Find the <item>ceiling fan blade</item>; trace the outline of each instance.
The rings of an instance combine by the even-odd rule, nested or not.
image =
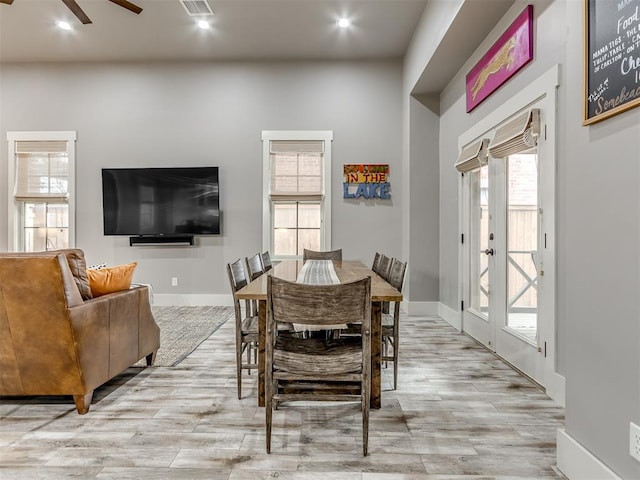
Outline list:
[[[75,0],[62,0],[63,2],[71,11],[81,22],[83,24],[88,24],[92,23],[89,18],[82,9],[76,2]]]
[[[129,10],[134,13],[138,14],[142,12],[142,8],[132,3],[127,0],[110,0],[111,2],[116,4]]]
[[[13,3],[13,0],[0,0],[0,3],[10,5]]]

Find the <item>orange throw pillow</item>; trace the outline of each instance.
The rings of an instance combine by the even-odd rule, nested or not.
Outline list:
[[[92,294],[95,297],[123,290],[126,290],[130,288],[135,267],[137,266],[137,262],[133,262],[128,264],[111,267],[95,270],[87,270],[87,273]]]

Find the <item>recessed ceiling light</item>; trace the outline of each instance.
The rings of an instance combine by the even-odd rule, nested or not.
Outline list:
[[[72,28],[69,22],[65,21],[60,21],[56,22],[57,27],[63,30],[71,30]]]
[[[205,20],[198,20],[196,23],[199,28],[205,30],[210,28],[211,26],[209,22]]]
[[[350,26],[351,25],[351,21],[347,18],[345,17],[338,19],[338,26],[342,28],[346,28]]]

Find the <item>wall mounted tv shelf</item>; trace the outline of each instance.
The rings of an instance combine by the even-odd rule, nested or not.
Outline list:
[[[133,236],[129,237],[130,246],[159,245],[194,245],[194,235],[142,235],[140,236]]]

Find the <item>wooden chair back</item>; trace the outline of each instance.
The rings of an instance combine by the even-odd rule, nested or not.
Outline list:
[[[303,251],[303,262],[311,259],[314,260],[329,260],[342,261],[342,249],[339,249],[331,251],[316,251],[305,249]]]
[[[378,252],[376,252],[374,258],[372,265],[372,271],[375,271],[373,272],[378,273],[381,258],[381,254]]]
[[[380,260],[379,262],[378,271],[373,271],[386,280],[388,280],[391,263],[392,259],[384,254],[381,254]]]
[[[262,263],[264,272],[267,272],[273,268],[271,259],[269,251],[266,251],[261,255],[262,259]]]
[[[258,253],[250,257],[245,257],[245,259],[247,266],[250,280],[253,281],[265,272],[264,271],[261,255],[262,254]]]
[[[363,328],[370,329],[370,318],[363,319],[365,312],[371,308],[370,291],[370,277],[367,277],[369,285],[369,301],[367,302],[364,296],[366,285],[365,279],[349,283],[322,285],[312,285],[292,282],[271,276],[268,279],[268,311],[273,322],[295,323],[301,325],[317,325],[328,326],[349,323],[363,323]]]
[[[405,275],[406,267],[407,263],[394,258],[391,263],[388,278],[388,283],[401,292],[402,290]]]
[[[389,284],[401,292],[403,285],[406,268],[406,262],[403,262],[395,258],[392,258],[386,279]],[[382,313],[389,314],[390,312],[390,302],[382,302]],[[397,309],[399,313],[400,302],[394,302]]]

